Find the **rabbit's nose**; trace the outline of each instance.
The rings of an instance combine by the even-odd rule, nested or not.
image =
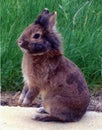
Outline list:
[[[24,43],[23,42],[22,40],[17,40],[18,45],[20,46]]]
[[[17,45],[22,46],[23,42],[22,43],[21,41],[17,43],[19,44]]]
[[[26,49],[28,46],[28,42],[26,41],[18,41],[18,45],[21,47]]]

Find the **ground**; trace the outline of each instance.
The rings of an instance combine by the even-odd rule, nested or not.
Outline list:
[[[102,112],[102,88],[99,90],[95,90],[91,92],[91,98],[90,103],[88,109],[88,110],[93,111],[95,111]],[[7,106],[5,105],[10,106],[18,106],[17,102],[20,94],[22,92],[18,91],[20,92],[1,92],[1,97],[0,101],[1,99],[1,105],[3,106]],[[30,106],[31,107],[40,107],[41,105],[41,98],[39,97],[38,96]]]
[[[28,107],[14,107],[4,106],[0,106],[0,118],[1,116],[2,120],[0,120],[0,130],[102,130],[102,112],[89,111],[85,113],[85,114],[80,121],[76,122],[68,122],[64,123],[58,122],[45,122],[35,121],[35,120],[31,118],[34,118],[37,114],[38,116],[38,108]]]

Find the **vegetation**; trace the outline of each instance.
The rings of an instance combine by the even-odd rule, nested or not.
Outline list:
[[[50,9],[48,10],[53,11],[55,11],[56,10],[58,14],[57,19],[58,23],[57,24],[59,32],[62,34],[63,43],[64,51],[65,56],[69,58],[79,66],[83,72],[85,76],[90,88],[99,86],[102,87],[102,0],[42,0],[44,1],[38,0],[1,0],[0,16],[1,20],[1,27],[0,25],[1,33],[0,37],[1,51],[1,80],[2,90],[9,91],[14,91],[21,90],[22,88],[22,82],[21,65],[22,53],[16,44],[17,39],[21,33],[28,25],[34,21],[38,15],[45,7]]]

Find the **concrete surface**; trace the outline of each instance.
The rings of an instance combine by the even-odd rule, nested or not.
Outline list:
[[[39,114],[35,111],[37,111],[37,108],[28,108],[18,107],[14,107],[0,106],[0,130],[102,130],[102,113],[92,112],[87,112],[80,121],[73,123],[66,123],[50,122],[41,122],[32,120],[32,117],[37,114]]]

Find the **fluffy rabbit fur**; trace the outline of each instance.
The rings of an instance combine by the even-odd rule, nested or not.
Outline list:
[[[40,111],[42,112],[46,111],[46,114],[40,114],[34,117],[35,120],[44,121],[53,121],[72,122],[77,121],[83,116],[86,111],[89,101],[90,98],[88,89],[87,84],[79,68],[62,54],[61,47],[61,41],[59,36],[55,28],[56,28],[56,12],[52,13],[50,13],[48,9],[46,9],[42,11],[42,12],[38,17],[35,22],[26,28],[18,39],[18,44],[22,51],[23,51],[22,70],[23,75],[24,79],[24,87],[22,91],[21,95],[19,99],[19,104],[21,104],[25,106],[31,103],[35,98],[38,94],[40,94],[42,98],[42,105],[45,109]]]

